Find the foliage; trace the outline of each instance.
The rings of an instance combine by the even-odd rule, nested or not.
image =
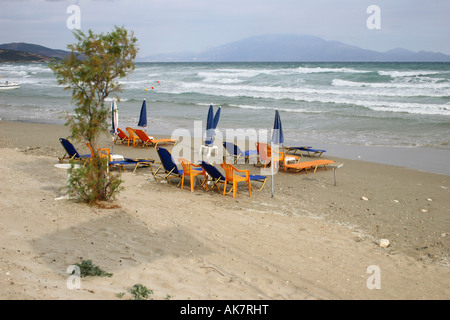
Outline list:
[[[108,165],[106,158],[95,158],[85,165],[78,168],[72,167],[69,171],[68,192],[71,197],[90,204],[95,204],[101,201],[109,201],[114,200],[119,191],[122,190],[121,185],[122,181],[119,173],[110,172],[107,167]]]
[[[136,284],[130,289],[130,293],[134,296],[135,300],[146,300],[150,294],[153,294],[153,291],[147,288],[141,284]]]
[[[63,85],[65,90],[71,90],[73,103],[75,104],[74,115],[68,117],[67,124],[71,127],[72,138],[78,139],[82,138],[91,143],[96,153],[97,141],[102,132],[107,132],[108,120],[107,122],[109,108],[105,104],[105,98],[122,90],[117,78],[122,78],[134,70],[134,62],[137,52],[135,45],[137,40],[132,33],[128,34],[127,30],[116,26],[113,32],[106,34],[94,34],[90,29],[86,35],[80,30],[75,30],[74,35],[78,42],[67,47],[72,51],[68,58],[58,61],[49,64],[56,76],[58,84]]]
[[[114,198],[114,192],[118,192],[120,180],[109,181],[113,177],[108,174],[108,168],[99,162],[98,141],[102,133],[108,133],[110,109],[105,103],[105,99],[114,94],[119,101],[120,99],[116,94],[122,90],[118,80],[134,70],[134,62],[137,52],[136,44],[137,40],[134,35],[122,27],[115,27],[112,32],[105,34],[94,34],[90,29],[87,34],[78,29],[73,33],[78,43],[67,46],[72,51],[68,57],[60,61],[53,61],[49,66],[56,75],[57,83],[63,86],[65,90],[71,90],[72,96],[72,101],[75,105],[73,114],[67,116],[66,125],[70,126],[71,133],[70,137],[78,141],[89,142],[92,148],[93,155],[91,165],[85,170],[74,172],[74,177],[68,187],[73,189],[72,193],[91,203],[103,200],[107,201]],[[93,194],[89,194],[92,190]]]
[[[94,265],[91,260],[84,260],[80,263],[75,265],[79,267],[80,271],[81,277],[92,276],[110,277],[114,274],[108,273],[104,271],[97,266]]]

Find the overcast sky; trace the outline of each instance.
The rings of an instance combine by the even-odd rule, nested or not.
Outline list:
[[[0,43],[25,42],[37,44],[56,49],[66,49],[67,45],[74,42],[72,31],[67,26],[67,20],[73,21],[73,15],[66,12],[69,5],[77,5],[80,11],[81,30],[86,31],[90,29],[97,33],[111,31],[114,25],[123,26],[134,32],[139,41],[140,57],[156,53],[176,51],[196,51],[257,35],[284,33],[313,35],[329,40],[334,40],[372,50],[385,51],[399,47],[415,51],[424,50],[450,54],[450,0],[444,0],[242,0],[61,0],[0,0]],[[377,5],[380,10],[380,29],[369,29],[366,22],[374,13],[367,13],[367,8],[371,5]]]

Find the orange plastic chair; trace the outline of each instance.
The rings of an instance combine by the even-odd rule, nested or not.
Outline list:
[[[128,147],[131,140],[122,129],[118,128],[117,127],[118,134],[117,138],[114,141],[115,144],[117,140],[120,139],[122,143],[128,142],[127,143]]]
[[[129,141],[130,139],[133,143],[132,142],[133,147],[136,147],[137,144],[140,139],[136,134],[133,128],[129,127],[126,128],[126,129],[128,133],[129,137]]]
[[[182,158],[177,159],[180,163],[183,169],[181,184],[181,189],[183,189],[184,181],[185,176],[190,176],[190,188],[192,193],[194,190],[195,183],[195,179],[199,179],[198,178],[199,175],[203,175],[205,180],[207,178],[206,173],[200,165],[198,165],[192,164],[189,160]],[[201,170],[192,169],[195,168],[201,168]]]
[[[256,145],[260,159],[263,163],[264,165],[264,169],[272,160],[271,147],[269,144],[265,143],[257,142]],[[286,165],[286,158],[290,158],[298,162],[299,156],[296,156],[292,155],[286,156],[284,152],[282,152],[274,151],[273,161],[277,161],[281,163],[279,164]]]
[[[240,182],[247,182],[249,191],[249,197],[251,197],[251,191],[252,187],[251,187],[249,170],[242,170],[236,169],[233,165],[226,163],[222,163],[221,166],[224,169],[225,173],[224,191],[223,195],[225,196],[227,183],[228,181],[232,182],[233,197],[236,197],[237,189],[237,183]],[[243,176],[235,174],[237,172],[245,173],[245,176]]]
[[[113,163],[111,161],[111,156],[109,148],[98,148],[100,158],[107,158],[109,166],[112,167]],[[94,159],[94,153],[92,147],[90,143],[87,143],[87,147],[89,148],[91,155],[91,162],[93,157]],[[126,171],[125,167],[124,167],[123,163],[118,163],[117,165],[121,166],[124,171]]]
[[[147,133],[142,130],[138,129],[134,129],[134,131],[139,138],[143,143],[143,147],[145,146],[152,145],[156,148],[158,144],[162,143],[163,144],[174,143],[175,145],[176,141],[177,140],[171,139],[154,139],[154,138],[147,135]]]
[[[126,172],[125,165],[131,165],[131,164],[135,166],[133,172],[135,172],[139,165],[140,166],[149,166],[153,174],[153,170],[150,163],[154,163],[154,160],[150,159],[133,159],[125,158],[122,160],[116,160],[112,161],[112,157],[109,148],[98,148],[100,158],[107,158],[110,169],[111,168],[115,166],[119,166],[120,167]],[[87,143],[88,148],[90,149],[91,155],[91,162],[94,155],[93,150],[91,144]]]

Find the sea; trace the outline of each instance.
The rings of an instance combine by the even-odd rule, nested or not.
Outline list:
[[[123,90],[118,95],[119,127],[137,127],[141,105],[146,100],[148,124],[146,131],[155,135],[161,134],[170,135],[176,129],[186,129],[194,134],[194,125],[200,121],[205,126],[209,106],[213,105],[215,111],[221,106],[220,120],[217,129],[225,134],[226,130],[249,129],[273,129],[275,110],[279,110],[286,145],[306,145],[318,148],[334,150],[337,156],[343,156],[351,150],[355,158],[368,146],[383,151],[383,158],[389,157],[390,148],[422,152],[435,151],[444,159],[450,160],[450,63],[246,63],[197,63],[137,63],[134,72],[120,80]],[[0,91],[0,120],[65,124],[65,115],[73,113],[71,93],[57,84],[55,76],[46,64],[0,64],[0,82],[7,81],[20,83],[20,89]]]

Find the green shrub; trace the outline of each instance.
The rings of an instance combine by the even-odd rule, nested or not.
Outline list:
[[[98,203],[100,201],[107,201],[114,200],[117,195],[122,189],[121,185],[122,181],[119,172],[112,172],[107,168],[108,164],[105,158],[95,158],[86,165],[78,168],[72,167],[69,171],[70,175],[67,188],[70,196],[75,199],[92,204]]]
[[[93,264],[91,260],[84,260],[80,263],[74,264],[80,268],[80,276],[82,277],[91,276],[110,277],[114,274],[108,273],[104,271],[97,266]]]

